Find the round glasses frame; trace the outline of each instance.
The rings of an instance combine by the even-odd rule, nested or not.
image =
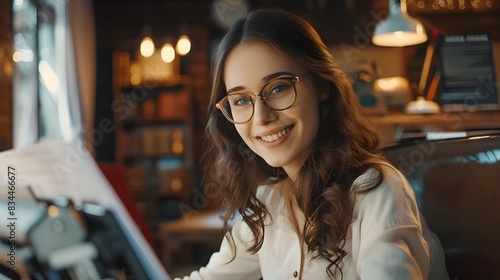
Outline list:
[[[305,75],[301,75],[290,77],[281,77],[277,79],[271,81],[265,84],[261,89],[259,94],[253,95],[247,95],[250,97],[252,105],[252,112],[246,121],[235,121],[225,112],[223,103],[228,102],[229,95],[226,96],[219,101],[215,104],[217,109],[219,109],[229,122],[236,124],[240,124],[245,123],[251,120],[254,114],[255,110],[255,102],[254,97],[259,97],[264,105],[273,110],[278,111],[282,111],[287,109],[291,107],[295,102],[297,95],[296,83],[300,81],[303,77],[308,74],[303,74]],[[277,109],[270,106],[266,101],[267,96],[263,96],[263,90],[270,84],[277,80],[284,80],[288,81],[292,85],[294,93],[293,101],[286,107]]]

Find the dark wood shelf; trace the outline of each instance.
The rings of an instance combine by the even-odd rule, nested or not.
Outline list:
[[[163,92],[168,92],[177,93],[181,91],[184,85],[180,84],[175,84],[171,85],[167,85],[147,86],[140,85],[136,86],[132,86],[122,87],[121,90],[123,94],[131,94],[136,91],[139,91],[150,94],[155,94]]]
[[[186,157],[184,153],[182,154],[163,154],[147,155],[143,155],[125,156],[123,160],[126,164],[130,164],[137,161],[158,161],[163,159],[168,160],[182,160]]]
[[[163,119],[159,119],[153,118],[154,119],[143,117],[136,117],[138,118],[124,120],[122,124],[124,129],[129,129],[137,127],[152,126],[183,126],[186,122],[188,120],[177,119],[167,120]]]
[[[143,189],[137,189],[129,190],[134,196],[135,197],[139,199],[167,199],[169,198],[176,199],[185,197],[186,195],[187,190],[175,191],[166,191],[155,189],[145,188]]]

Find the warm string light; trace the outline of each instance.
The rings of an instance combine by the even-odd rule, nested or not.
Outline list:
[[[191,48],[191,43],[189,37],[186,35],[182,35],[179,39],[176,46],[176,51],[179,55],[183,56],[189,53]]]
[[[151,37],[147,36],[145,37],[144,37],[140,45],[140,51],[141,55],[145,57],[149,57],[153,55],[155,51],[155,46],[153,41]]]
[[[191,49],[191,42],[189,37],[185,34],[180,36],[175,46],[171,42],[169,39],[162,47],[160,51],[162,61],[166,63],[170,63],[175,60],[176,55],[183,56],[187,55]],[[142,40],[140,46],[140,54],[144,57],[151,57],[156,51],[155,45],[153,40],[148,27],[143,28],[148,32],[142,32],[146,34],[145,35]]]
[[[175,58],[175,51],[173,45],[169,43],[165,43],[162,48],[161,51],[161,57],[163,62],[167,63],[171,63]]]

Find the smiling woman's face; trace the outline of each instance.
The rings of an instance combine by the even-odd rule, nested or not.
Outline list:
[[[317,134],[319,123],[319,115],[318,111],[319,99],[312,82],[311,75],[307,75],[301,78],[295,85],[298,97],[290,108],[280,111],[276,111],[263,104],[260,98],[256,96],[265,84],[278,78],[300,76],[307,74],[303,68],[287,59],[263,43],[239,44],[230,52],[225,62],[223,75],[226,88],[229,92],[245,93],[251,96],[255,102],[254,115],[248,122],[234,125],[238,132],[247,145],[270,165],[274,167],[283,167],[291,178],[304,163],[307,152]]]

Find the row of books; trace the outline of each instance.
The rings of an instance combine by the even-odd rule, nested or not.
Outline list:
[[[147,126],[138,128],[122,135],[120,141],[123,141],[124,153],[125,158],[130,159],[144,157],[178,156],[182,156],[185,151],[185,129],[181,126],[177,127],[167,126]]]
[[[189,178],[187,169],[183,164],[181,160],[175,159],[162,159],[157,161],[140,161],[127,168],[126,175],[127,187],[130,191],[138,193],[138,197],[142,195],[148,197],[152,195],[156,195],[158,196],[183,193],[188,191],[188,182]]]
[[[188,90],[183,90],[178,92],[161,92],[156,95],[147,97],[143,97],[133,93],[124,96],[123,102],[125,107],[122,111],[126,112],[123,116],[124,121],[128,122],[147,121],[188,121],[189,119],[191,107],[191,99]]]

